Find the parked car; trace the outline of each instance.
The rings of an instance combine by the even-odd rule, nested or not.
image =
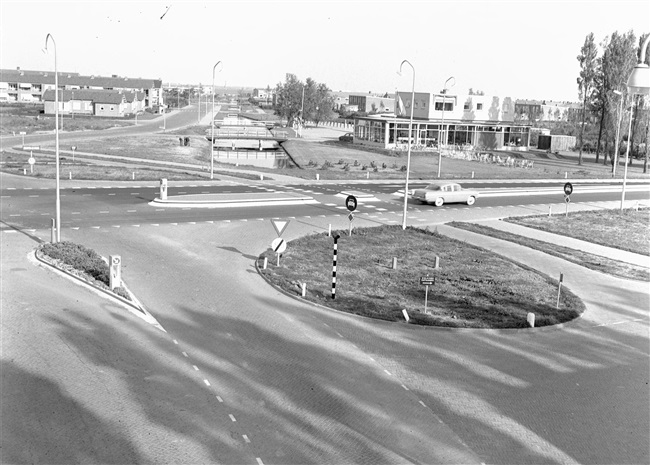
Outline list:
[[[412,196],[416,200],[420,201],[421,203],[432,204],[436,206],[441,206],[445,203],[464,202],[468,205],[474,204],[479,195],[478,191],[470,189],[463,189],[461,185],[449,182],[435,182],[422,189],[415,189]]]
[[[339,137],[339,141],[346,142],[353,142],[354,136],[354,134],[352,133],[347,133]]]

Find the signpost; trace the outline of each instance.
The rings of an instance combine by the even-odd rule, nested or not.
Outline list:
[[[278,238],[274,239],[271,244],[271,247],[276,254],[277,260],[277,266],[281,265],[280,264],[280,256],[286,249],[286,241],[280,237],[288,225],[290,221],[288,220],[271,219],[272,224],[277,234],[278,234]]]
[[[72,159],[74,165],[75,152],[77,147],[75,146],[71,146],[72,154],[73,158]]]
[[[573,187],[571,183],[567,182],[564,186],[563,190],[564,190],[565,201],[566,207],[565,216],[568,217],[568,205],[570,202],[570,196],[573,191]]]
[[[35,163],[35,160],[33,156],[33,153],[30,153],[30,159],[29,157],[28,161],[30,165],[30,173],[33,173],[33,167]]]
[[[278,235],[278,237],[280,237],[290,222],[289,220],[270,219],[275,230]]]
[[[25,142],[24,143],[25,139],[26,132],[24,131],[20,131],[19,133],[22,137],[22,145],[24,148]]]
[[[345,201],[345,205],[347,209],[351,212],[348,216],[349,222],[350,220],[349,227],[349,236],[351,236],[352,224],[353,219],[354,221],[354,216],[352,212],[357,208],[358,203],[356,197],[352,195],[348,195],[348,196]]]
[[[435,277],[427,276],[423,276],[425,277],[420,277],[420,285],[425,285],[425,298],[424,311],[425,315],[427,313],[428,295],[428,290],[430,285],[434,285],[435,283]]]

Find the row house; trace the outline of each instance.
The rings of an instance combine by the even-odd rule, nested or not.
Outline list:
[[[58,95],[59,113],[69,115],[88,115],[108,117],[122,117],[133,114],[141,113],[145,107],[145,96],[143,92],[139,92],[78,89],[79,90],[60,90]],[[47,90],[43,96],[45,114],[56,114],[55,90]]]
[[[122,92],[136,92],[143,95],[144,108],[150,108],[164,106],[162,80],[158,79],[148,79],[121,77],[114,75],[110,77],[94,76],[86,76],[76,73],[58,72],[58,82],[59,90],[98,90]],[[15,102],[43,102],[46,91],[55,89],[55,73],[48,71],[31,71],[18,69],[14,70],[0,69],[0,101]]]

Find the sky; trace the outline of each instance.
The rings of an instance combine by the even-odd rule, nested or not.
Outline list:
[[[416,92],[439,92],[451,76],[455,84],[448,93],[466,94],[470,88],[492,95],[522,99],[577,101],[578,55],[587,35],[593,31],[597,45],[614,32],[633,31],[637,37],[650,30],[650,0],[596,0],[424,1],[362,0],[230,1],[58,1],[2,0],[0,4],[0,69],[54,70],[54,53],[42,53],[48,32],[55,40],[58,71],[94,75],[160,79],[165,83],[212,85],[214,65],[221,61],[214,77],[215,86],[274,87],[290,72],[303,81],[309,77],[335,91],[386,93],[412,90],[414,67]],[[401,75],[397,72],[405,59]]]

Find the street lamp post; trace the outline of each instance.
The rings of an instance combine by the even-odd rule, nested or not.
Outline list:
[[[412,69],[413,78],[412,81],[412,90],[410,110],[410,114],[408,138],[407,160],[406,173],[404,196],[403,219],[402,226],[404,231],[406,229],[408,193],[409,177],[410,166],[412,129],[413,123],[413,111],[415,102],[414,99],[415,74],[415,70],[412,64],[407,60],[405,60],[401,63],[399,72],[401,76],[402,67],[406,62]]]
[[[215,72],[218,65],[222,63],[219,61],[213,66],[212,81],[212,106],[211,129],[211,169],[210,178],[212,179],[214,178],[213,174],[214,168],[214,103],[215,87],[214,83],[215,77]]]
[[[620,97],[618,120],[616,130],[616,135],[614,157],[614,162],[612,166],[612,177],[614,177],[616,173],[616,168],[618,164],[619,153],[619,149],[620,127],[622,118],[623,110],[623,105],[624,97],[622,92],[617,90],[612,91]]]
[[[60,194],[60,171],[59,138],[59,100],[58,95],[59,91],[58,86],[57,51],[55,41],[52,35],[48,33],[46,37],[45,48],[44,50],[47,54],[49,40],[52,41],[54,48],[55,85],[55,161],[56,167],[55,171],[56,175],[56,199],[55,212],[56,216],[55,220],[56,242],[60,242],[61,219]]]
[[[444,117],[446,98],[446,93],[448,88],[447,84],[452,80],[454,80],[450,87],[453,87],[455,84],[455,79],[453,76],[446,79],[444,87],[442,93],[443,93],[442,114],[440,129],[439,133],[444,133],[444,138],[440,136],[439,148],[438,146],[439,152],[438,168],[437,177],[440,178],[441,176],[441,171],[442,149],[442,144],[443,138],[446,142],[447,137],[447,133],[444,129]]]
[[[650,95],[650,67],[645,63],[647,50],[650,39],[650,34],[644,41],[642,46],[638,64],[635,67],[629,77],[627,83],[628,92],[633,96],[637,94],[646,95]],[[626,149],[626,153],[622,191],[620,210],[623,211],[625,198],[626,188],[627,171],[628,167],[630,146],[633,142],[631,139],[631,133],[634,104],[630,105],[630,120],[628,132],[628,143]]]

